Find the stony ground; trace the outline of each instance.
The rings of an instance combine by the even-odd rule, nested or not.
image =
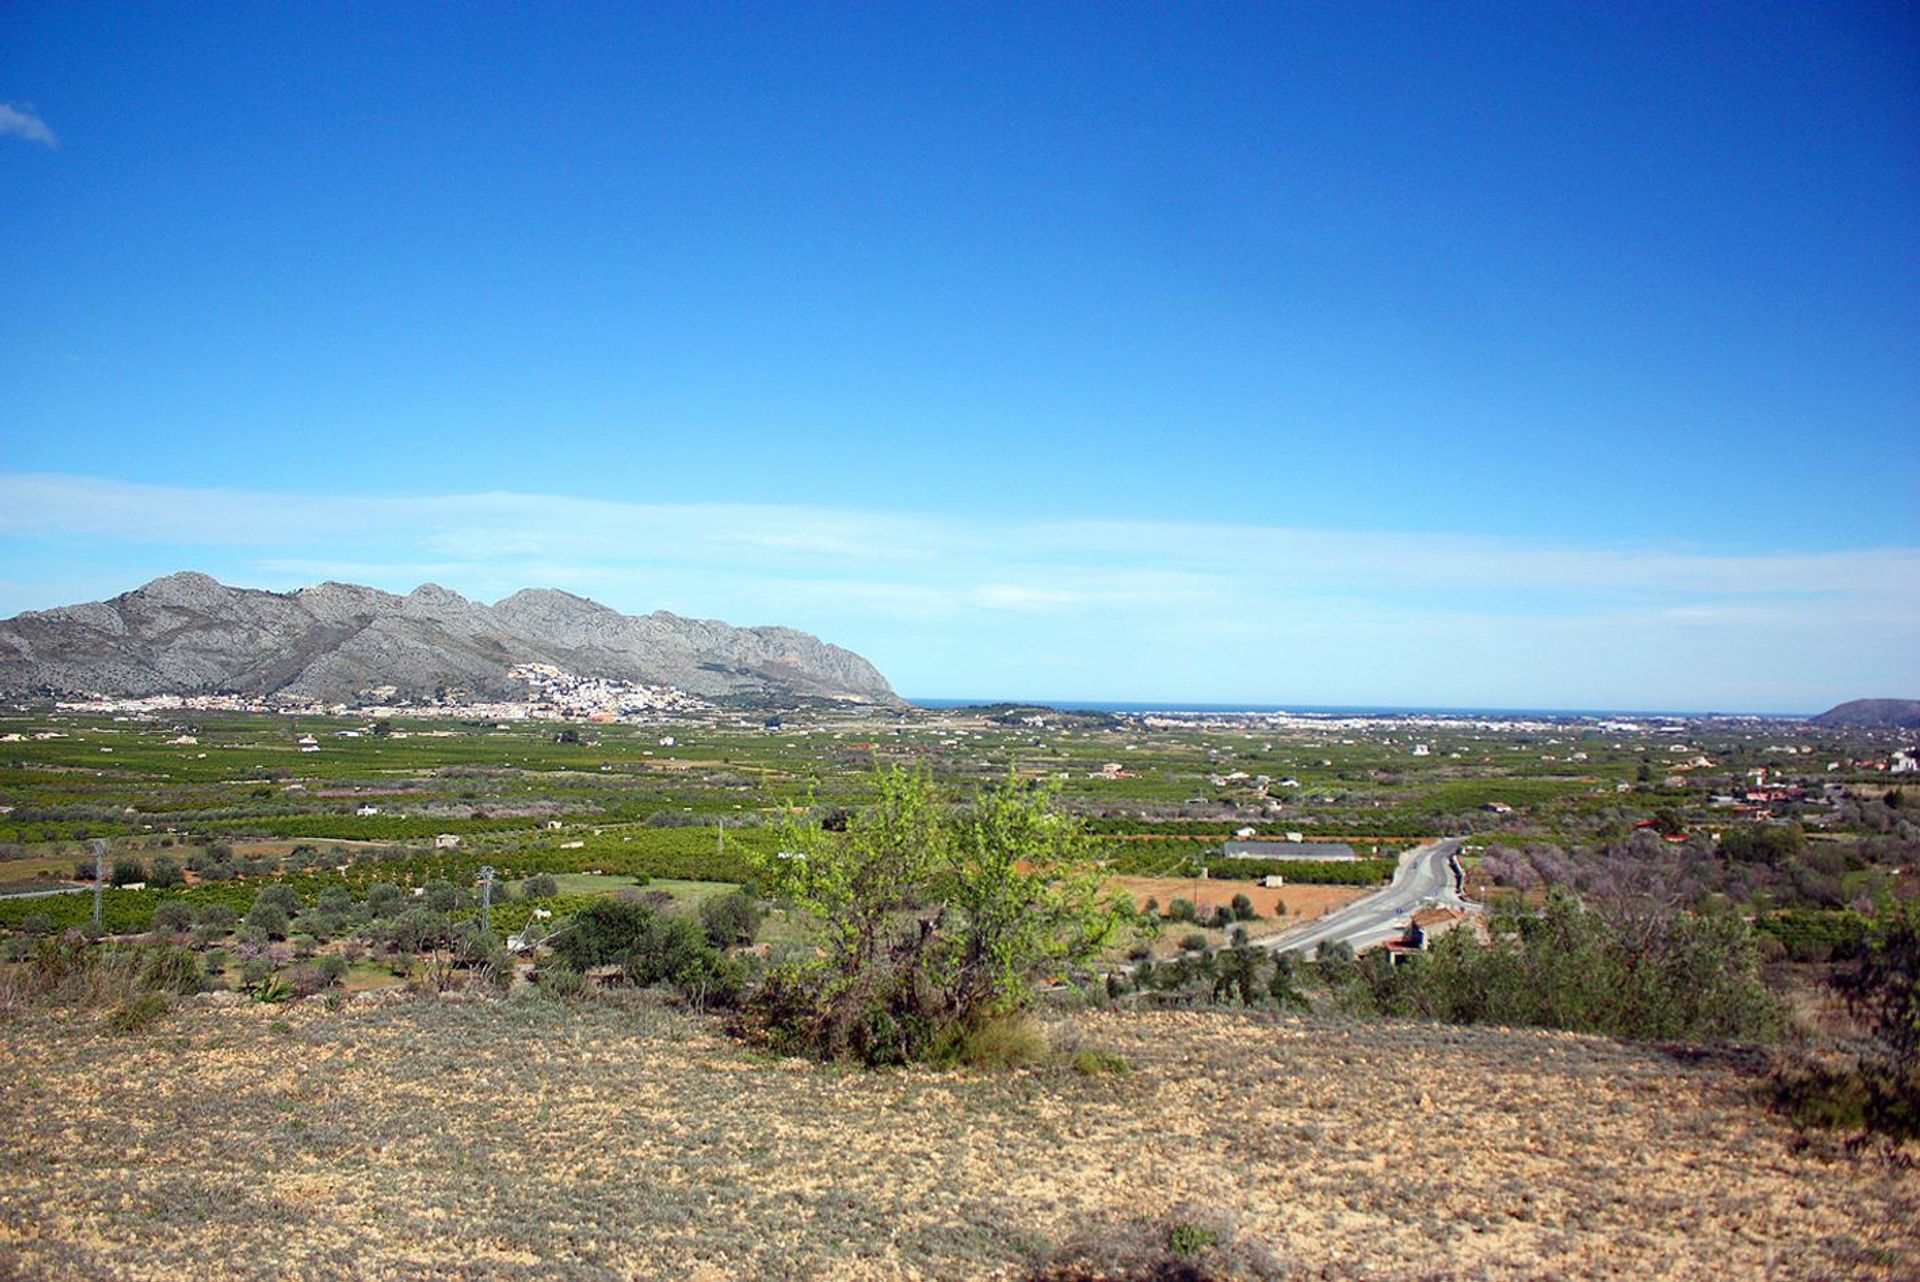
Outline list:
[[[1200,1260],[1302,1278],[1807,1278],[1920,1276],[1920,1176],[1883,1161],[1794,1148],[1792,1132],[1753,1105],[1737,1068],[1578,1036],[1192,1013],[1074,1015],[1059,1034],[1128,1057],[1131,1073],[1083,1075],[1063,1066],[995,1073],[856,1072],[756,1059],[705,1023],[638,1001],[565,1007],[539,1000],[470,1004],[408,998],[286,1008],[190,1002],[148,1034],[112,1036],[94,1013],[8,1015],[0,1026],[0,1275],[33,1278],[950,1278],[1027,1276],[1075,1243],[1097,1254],[1189,1222],[1215,1235]]]

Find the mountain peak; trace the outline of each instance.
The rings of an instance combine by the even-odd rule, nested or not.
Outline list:
[[[798,631],[737,628],[713,621],[685,620],[665,611],[634,618],[583,597],[553,589],[524,589],[488,608],[438,584],[424,583],[403,598],[367,586],[330,582],[284,594],[226,587],[202,573],[169,574],[111,602],[23,615],[0,623],[0,693],[87,691],[133,696],[213,690],[329,702],[355,702],[364,691],[389,685],[406,697],[427,698],[437,689],[458,688],[484,697],[515,698],[508,670],[517,663],[545,663],[576,674],[668,686],[702,697],[779,703],[815,699],[894,705],[900,702],[883,676],[858,655]]]
[[[134,593],[149,596],[165,596],[186,593],[204,593],[210,591],[227,591],[226,587],[211,576],[198,571],[178,571],[152,580],[138,588],[134,589]]]

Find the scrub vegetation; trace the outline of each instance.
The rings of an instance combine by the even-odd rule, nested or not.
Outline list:
[[[0,900],[0,997],[10,1170],[0,1260],[24,1276],[175,1276],[190,1257],[238,1278],[284,1271],[263,1244],[282,1232],[292,1271],[411,1277],[460,1257],[473,1276],[1263,1277],[1471,1272],[1491,1277],[1688,1273],[1901,1276],[1913,1266],[1918,809],[1885,768],[1894,746],[1878,732],[1735,721],[1604,729],[1590,723],[1328,724],[1111,717],[999,708],[948,713],[830,712],[672,727],[394,724],[229,717],[142,723],[38,712],[0,719],[0,889],[53,893]],[[1464,834],[1467,893],[1485,912],[1416,949],[1274,954],[1267,946],[1384,881],[1409,845]],[[1345,844],[1353,860],[1228,859],[1229,840]],[[240,1156],[268,1174],[233,1196]],[[110,1110],[140,1098],[137,1124]]]

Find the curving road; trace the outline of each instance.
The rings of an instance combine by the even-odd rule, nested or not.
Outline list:
[[[1412,911],[1434,904],[1466,908],[1467,902],[1460,896],[1452,863],[1466,838],[1447,838],[1404,852],[1391,884],[1379,892],[1322,916],[1303,929],[1252,941],[1253,946],[1277,953],[1308,953],[1327,942],[1344,941],[1357,951],[1387,942],[1401,934]]]

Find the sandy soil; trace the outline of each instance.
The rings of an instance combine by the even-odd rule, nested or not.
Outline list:
[[[340,1011],[191,1002],[148,1035],[108,1036],[95,1015],[12,1014],[0,1027],[0,1276],[45,1279],[1017,1278],[1102,1245],[1165,1237],[1169,1222],[1208,1226],[1200,1262],[1247,1276],[1310,1278],[1645,1279],[1912,1277],[1920,1263],[1920,1175],[1884,1162],[1796,1150],[1790,1129],[1752,1103],[1751,1085],[1729,1061],[1684,1062],[1655,1050],[1560,1034],[1196,1013],[1080,1013],[1057,1032],[1127,1058],[1131,1072],[1085,1076],[1061,1066],[993,1073],[859,1072],[754,1057],[704,1022],[645,1004],[356,999]]]

